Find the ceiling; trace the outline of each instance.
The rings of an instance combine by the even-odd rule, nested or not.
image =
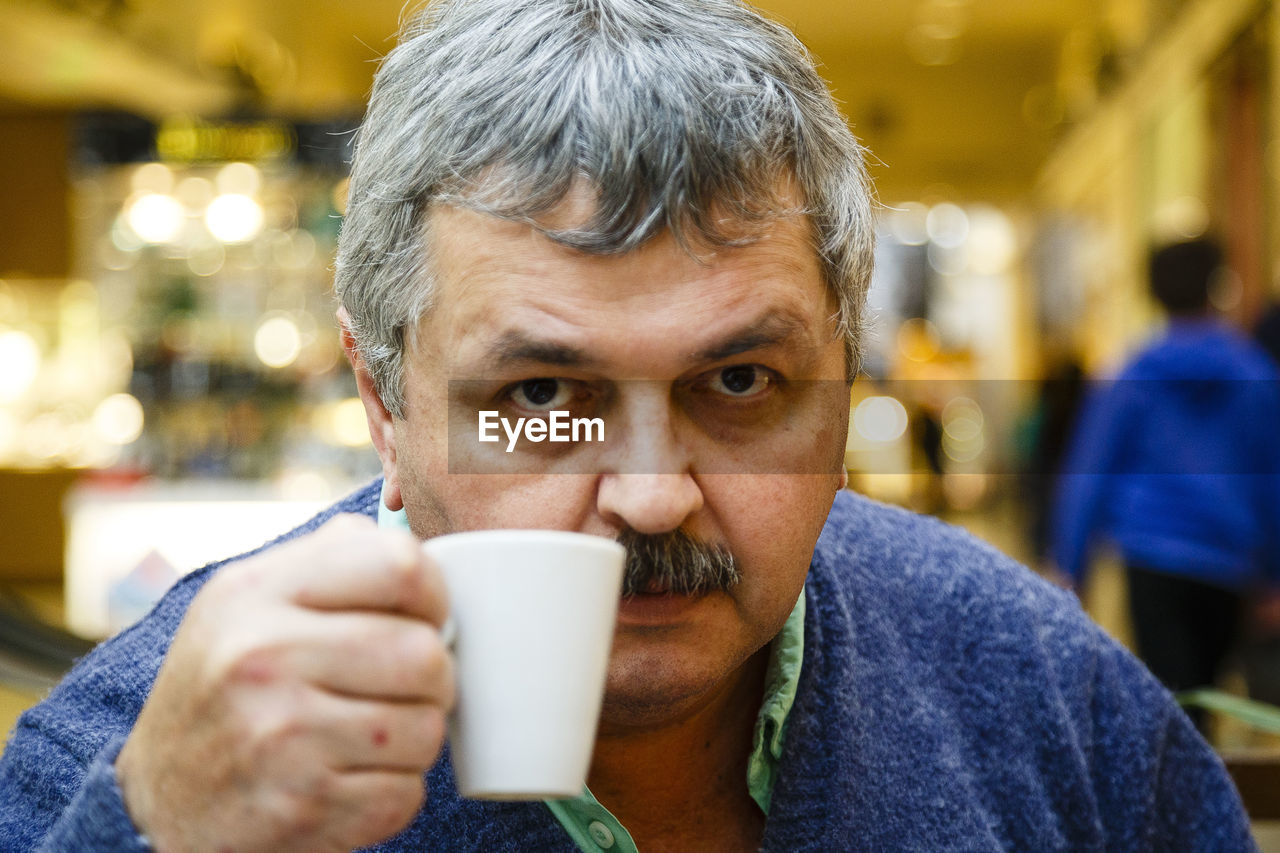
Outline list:
[[[1060,86],[1064,50],[1074,35],[1098,33],[1104,0],[764,0],[757,5],[792,27],[814,52],[858,134],[876,157],[873,171],[885,202],[932,196],[1002,199],[1024,194],[1061,129]],[[6,112],[110,106],[156,117],[177,113],[217,115],[241,105],[244,92],[255,88],[268,111],[297,119],[359,114],[378,58],[391,48],[403,5],[400,0],[0,0],[0,93]]]

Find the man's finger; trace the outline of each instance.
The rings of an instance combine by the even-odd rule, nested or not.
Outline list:
[[[425,555],[415,537],[402,530],[379,530],[366,519],[338,516],[312,535],[296,543],[289,558],[298,566],[295,570],[281,573],[278,581],[290,599],[301,606],[321,610],[372,610],[401,613],[426,620],[437,626],[443,624],[448,612],[447,593],[440,572]]]
[[[454,702],[454,681],[452,659],[438,630],[424,621],[386,613],[304,613],[298,622],[292,643],[286,653],[288,667],[305,681],[330,692],[371,699],[431,701],[449,711]]]
[[[319,692],[309,701],[314,736],[324,749],[330,767],[337,770],[402,771],[424,772],[433,765],[438,757],[445,738],[447,713],[440,707],[428,702],[393,702],[365,700]]]
[[[425,797],[425,784],[420,771],[361,770],[339,774],[332,795],[332,805],[327,811],[333,821],[333,833],[347,840],[342,849],[370,846],[394,835],[404,828],[418,812]]]

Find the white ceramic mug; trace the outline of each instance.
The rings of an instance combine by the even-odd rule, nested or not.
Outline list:
[[[625,548],[610,539],[571,532],[538,530],[485,530],[446,535],[425,541],[422,546],[442,570],[450,597],[458,702],[450,723],[449,740],[459,791],[466,797],[505,800],[569,798],[581,794],[593,749],[623,575]]]

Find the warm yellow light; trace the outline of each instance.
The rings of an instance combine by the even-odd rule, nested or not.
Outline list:
[[[261,231],[264,221],[264,213],[260,204],[252,198],[244,194],[229,193],[218,196],[210,203],[205,214],[205,223],[215,238],[227,243],[238,243],[252,240]]]
[[[39,371],[41,359],[38,344],[29,334],[19,331],[8,331],[0,333],[0,403],[15,401],[25,394],[34,382]]]
[[[180,202],[193,211],[199,211],[208,205],[215,195],[213,184],[208,179],[200,177],[187,177],[178,183],[174,193]]]
[[[296,360],[301,351],[301,335],[297,325],[291,318],[284,316],[274,316],[265,320],[259,325],[254,338],[254,349],[257,356],[264,365],[274,368],[286,367]]]
[[[261,183],[261,178],[259,170],[250,164],[242,162],[233,162],[221,168],[215,178],[215,182],[218,192],[224,194],[236,194],[252,196],[259,190]]]
[[[928,241],[928,234],[926,228],[926,218],[929,210],[927,206],[918,202],[908,202],[892,209],[889,215],[889,224],[891,232],[896,240],[901,244],[915,246],[922,245]]]
[[[972,462],[980,456],[985,447],[984,425],[985,419],[980,406],[968,397],[956,397],[947,403],[941,414],[941,418],[943,430],[942,447],[945,454],[954,461],[962,463]]]
[[[43,461],[64,457],[73,451],[77,436],[63,414],[49,412],[38,416],[27,423],[21,439],[22,451],[30,457]]]
[[[141,403],[134,397],[126,393],[118,393],[105,398],[95,409],[91,418],[95,434],[106,443],[114,445],[127,445],[138,439],[142,432],[144,424],[144,412]]]
[[[144,193],[135,197],[128,203],[125,213],[125,221],[133,232],[146,243],[157,244],[173,242],[180,234],[185,221],[185,213],[181,204],[171,196],[155,193]]]
[[[196,276],[206,277],[216,274],[223,267],[227,254],[220,243],[211,243],[207,245],[198,246],[192,249],[186,259],[188,267]]]
[[[360,447],[369,443],[370,439],[364,406],[358,397],[345,399],[335,404],[332,410],[330,424],[332,436],[339,445],[350,447]]]
[[[117,250],[127,256],[140,251],[145,245],[134,231],[127,221],[127,216],[122,214],[115,219],[110,230],[110,244]],[[118,261],[121,269],[127,268],[134,262],[132,258],[127,257]]]
[[[167,194],[173,189],[174,179],[172,171],[163,163],[151,162],[141,165],[135,169],[130,178],[130,184],[133,191],[142,194],[146,193]]]
[[[921,318],[912,318],[903,322],[899,328],[896,339],[898,350],[903,357],[915,362],[926,363],[937,357],[941,349],[941,338],[937,328],[931,321]]]
[[[134,364],[131,344],[124,331],[118,328],[111,328],[102,331],[98,348],[102,380],[109,387],[126,385],[131,375]]]
[[[1158,237],[1165,241],[1196,238],[1204,234],[1210,223],[1210,215],[1204,202],[1194,196],[1183,196],[1161,204],[1157,209],[1155,215],[1155,227]]]
[[[961,50],[961,40],[946,28],[930,23],[922,23],[910,29],[906,35],[906,44],[909,54],[920,64],[928,66],[942,66],[952,64],[958,60]]]
[[[998,275],[1008,270],[1013,262],[1017,252],[1017,238],[1012,222],[1000,211],[992,207],[980,206],[970,211],[970,227],[968,259],[971,270],[981,275]]]
[[[327,500],[334,490],[333,486],[323,474],[317,471],[305,469],[290,469],[283,472],[277,480],[277,489],[284,500]]]
[[[980,434],[969,440],[957,440],[949,433],[944,433],[942,440],[942,449],[947,457],[958,463],[969,463],[978,459],[985,447],[985,438]]]
[[[968,216],[962,208],[952,203],[939,203],[930,209],[926,218],[926,229],[929,237],[932,242],[946,249],[954,249],[963,245],[969,234],[970,225]]]
[[[274,243],[272,247],[272,255],[275,263],[283,267],[291,269],[302,269],[312,262],[316,253],[316,243],[314,238],[307,230],[294,230],[280,236]]]
[[[982,410],[976,402],[966,397],[956,397],[949,401],[942,410],[941,419],[944,431],[958,441],[970,441],[982,433],[985,419]]]
[[[904,406],[897,399],[887,396],[871,396],[861,401],[855,409],[853,417],[855,429],[860,436],[868,441],[880,443],[894,442],[903,435],[908,425],[908,417]]]

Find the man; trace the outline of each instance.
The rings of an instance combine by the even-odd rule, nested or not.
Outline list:
[[[157,850],[478,850],[1133,849],[1179,845],[1250,849],[1246,820],[1222,767],[1149,674],[1090,625],[1072,600],[956,530],[840,492],[848,400],[873,234],[861,153],[800,46],[786,31],[728,0],[459,0],[436,5],[382,66],[359,143],[337,264],[343,331],[385,477],[275,546],[187,577],[145,621],[91,655],[44,704],[23,717],[1,770],[5,844],[70,849]],[[448,612],[436,569],[421,556],[415,539],[487,526],[560,528],[620,538],[632,546],[588,787],[581,798],[544,804],[466,801],[457,795],[442,732],[454,697],[449,656],[437,633]],[[606,421],[605,444],[503,446],[474,440],[478,411],[534,418],[551,409],[585,412]]]
[[[1216,243],[1204,238],[1164,246],[1150,256],[1150,288],[1170,320],[1166,331],[1136,354],[1113,381],[1100,386],[1093,394],[1074,433],[1057,497],[1054,554],[1060,569],[1077,584],[1084,582],[1092,540],[1101,533],[1118,545],[1126,565],[1132,619],[1138,654],[1167,687],[1174,691],[1214,685],[1238,636],[1244,596],[1280,579],[1280,449],[1275,440],[1280,417],[1280,376],[1263,349],[1215,317],[1209,295],[1224,261]]]

